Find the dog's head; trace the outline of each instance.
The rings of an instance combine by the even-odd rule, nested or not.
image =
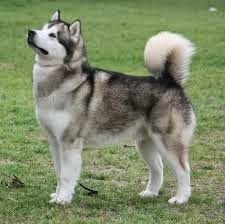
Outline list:
[[[63,62],[66,63],[73,59],[73,57],[75,61],[77,57],[80,57],[84,47],[83,44],[83,40],[81,36],[81,24],[79,20],[77,20],[70,24],[66,22],[61,20],[60,16],[60,12],[59,10],[54,13],[50,22],[44,25],[41,30],[37,30],[31,29],[28,30],[27,41],[29,45],[36,53],[38,58],[47,61],[53,61],[59,63]]]

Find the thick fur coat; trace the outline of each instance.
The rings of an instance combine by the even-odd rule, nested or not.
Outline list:
[[[33,70],[33,91],[36,107],[37,118],[48,140],[54,163],[57,179],[56,191],[51,196],[51,202],[62,204],[69,203],[74,193],[74,188],[79,178],[82,160],[81,156],[84,145],[88,144],[97,145],[117,142],[128,137],[133,138],[141,155],[148,165],[150,170],[149,182],[146,188],[140,195],[144,197],[157,197],[163,182],[163,167],[162,158],[167,160],[175,174],[177,182],[177,191],[175,196],[170,199],[168,203],[185,203],[191,195],[190,180],[190,171],[188,159],[188,146],[193,133],[196,122],[192,106],[184,90],[183,84],[188,74],[189,63],[194,52],[194,48],[191,42],[180,35],[168,32],[162,32],[149,39],[145,47],[144,54],[145,66],[156,76],[133,76],[91,67],[88,62],[86,50],[81,30],[81,24],[79,20],[71,24],[61,20],[59,10],[53,16],[50,22],[40,30],[28,30],[28,45],[36,52],[36,60]]]

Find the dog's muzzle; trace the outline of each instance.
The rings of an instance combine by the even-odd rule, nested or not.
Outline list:
[[[36,32],[33,30],[29,29],[28,32],[27,37],[27,41],[29,45],[34,47],[38,49],[39,49],[39,52],[40,50],[42,54],[47,55],[48,55],[48,51],[46,51],[46,50],[42,48],[37,46],[34,41],[34,36],[35,38]]]

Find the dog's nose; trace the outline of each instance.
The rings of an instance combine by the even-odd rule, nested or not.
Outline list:
[[[28,36],[33,36],[37,33],[33,30],[29,29],[28,32]]]

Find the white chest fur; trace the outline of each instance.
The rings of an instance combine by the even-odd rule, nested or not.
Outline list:
[[[57,138],[60,138],[65,130],[69,124],[71,120],[71,116],[66,105],[67,101],[65,96],[60,89],[51,93],[50,95],[42,98],[38,98],[37,96],[38,92],[37,91],[38,85],[39,83],[44,81],[48,76],[55,72],[53,68],[49,67],[42,67],[35,64],[33,68],[33,93],[35,98],[36,104],[36,115],[39,122],[42,127],[43,128],[47,131],[51,131]]]
[[[68,126],[71,120],[70,114],[68,112],[64,111],[49,110],[38,108],[36,109],[37,117],[42,127],[45,129],[47,128],[49,130],[59,139],[62,137],[63,133]]]

